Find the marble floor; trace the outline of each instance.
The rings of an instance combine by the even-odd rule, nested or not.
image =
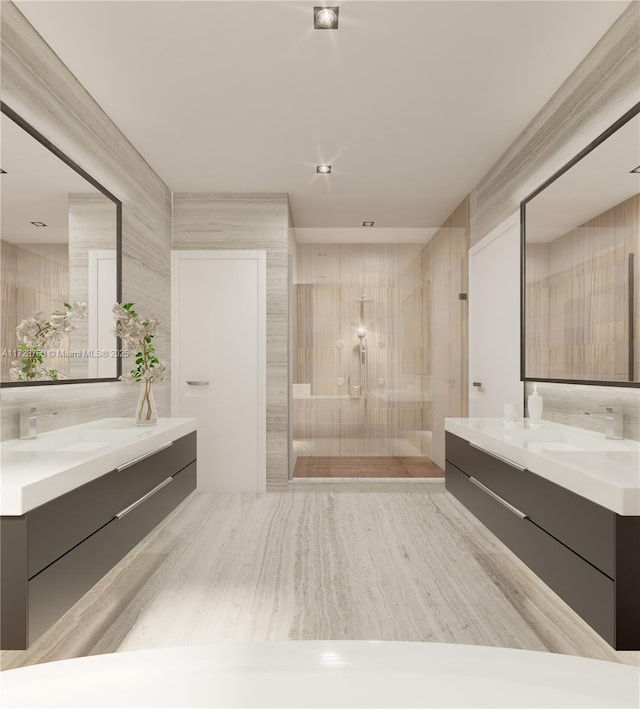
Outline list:
[[[638,664],[640,652],[615,652],[448,493],[385,492],[375,493],[327,492],[269,493],[260,495],[195,493],[155,530],[27,651],[6,651],[1,654],[2,669],[72,657],[145,648],[202,644],[222,640],[370,639],[461,643],[547,651]]]

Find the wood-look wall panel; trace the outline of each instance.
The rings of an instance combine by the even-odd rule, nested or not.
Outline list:
[[[173,249],[265,250],[267,259],[267,354],[267,489],[271,491],[286,489],[288,482],[289,417],[289,283],[288,268],[289,230],[289,207],[287,194],[246,194],[180,193],[173,197]]]
[[[9,371],[18,347],[15,329],[22,320],[31,316],[34,312],[41,311],[47,316],[57,310],[63,310],[63,304],[69,300],[69,268],[68,245],[63,243],[34,243],[14,244],[1,240],[1,257],[3,261],[7,256],[7,263],[3,270],[3,331],[2,348],[13,355],[1,357],[1,381],[7,382],[11,381]],[[49,355],[44,358],[44,367],[57,370],[64,376],[70,376],[70,358],[62,356]],[[65,336],[56,350],[60,352],[69,349],[69,337]]]
[[[155,311],[162,320],[162,335],[158,337],[158,356],[164,360],[170,360],[170,289],[171,195],[169,190],[117,127],[12,3],[7,0],[2,2],[0,27],[1,53],[2,100],[123,202],[123,298],[136,303],[140,312]],[[2,439],[10,439],[18,436],[18,411],[22,406],[35,405],[41,409],[60,411],[57,416],[42,418],[38,426],[44,431],[109,416],[131,416],[137,399],[137,388],[120,383],[107,382],[95,384],[34,387],[2,390]],[[170,414],[170,389],[167,381],[156,387],[156,399],[161,417]]]
[[[526,372],[528,377],[621,381],[629,381],[628,338],[628,254],[640,255],[640,195],[636,195],[548,243],[527,245]],[[639,378],[640,353],[635,351],[635,380]],[[633,295],[636,314],[640,303],[640,293],[637,285]],[[638,263],[634,267],[638,283]]]
[[[404,443],[407,449],[439,457],[444,466],[444,416],[461,416],[466,410],[466,302],[458,300],[459,292],[466,292],[469,207],[466,199],[427,245],[299,245],[298,282],[296,287],[298,323],[297,383],[310,384],[312,397],[294,399],[295,422],[294,435],[302,455],[408,455],[395,450]],[[349,380],[359,384],[359,358],[356,331],[361,322],[360,309],[356,299],[366,293],[362,322],[367,331],[369,386],[367,402],[349,387]],[[340,349],[335,346],[339,337],[346,344]],[[337,385],[336,377],[346,380],[343,386]],[[440,443],[431,441],[438,435]]]
[[[83,302],[89,304],[89,250],[110,250],[116,253],[116,208],[113,202],[101,194],[82,194],[74,193],[69,195],[69,302]],[[77,329],[70,335],[70,350],[81,352],[88,349],[88,338],[89,328],[87,319],[75,322]],[[69,372],[70,378],[87,378],[89,369],[88,364],[88,357],[75,357],[70,361]],[[117,339],[113,338],[113,348],[115,349]],[[116,297],[115,291],[112,297],[115,303]]]

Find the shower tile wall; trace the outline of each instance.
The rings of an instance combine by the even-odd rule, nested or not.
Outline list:
[[[637,260],[640,256],[640,195],[636,195],[551,242],[527,244],[527,295],[526,370],[529,377],[571,379],[627,381],[629,373],[628,334],[628,254],[634,254]],[[640,290],[636,286],[634,298],[634,368],[636,381],[640,372]],[[639,269],[635,261],[635,273]]]
[[[294,382],[309,385],[309,394],[294,395],[294,441],[299,455],[343,456],[417,456],[429,454],[429,442],[422,434],[424,408],[428,405],[422,357],[422,304],[404,276],[421,251],[422,245],[300,244],[298,248],[297,276],[295,286],[298,338],[296,352]],[[357,330],[361,325],[366,329],[368,353],[367,379],[361,379]],[[357,300],[364,295],[366,299],[362,304]]]

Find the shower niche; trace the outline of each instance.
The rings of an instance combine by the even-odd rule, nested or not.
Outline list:
[[[432,462],[429,325],[430,281],[424,278],[424,246],[420,244],[299,244],[293,288],[293,453],[296,460],[293,477],[326,477],[339,478],[442,477],[442,470]]]

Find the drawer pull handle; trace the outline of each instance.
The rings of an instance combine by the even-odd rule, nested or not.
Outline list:
[[[144,495],[133,503],[119,512],[114,516],[118,519],[120,519],[126,515],[172,481],[174,477],[169,477]]]
[[[186,381],[186,384],[192,386],[209,386],[209,381]]]
[[[173,442],[170,442],[152,451],[143,454],[131,460],[116,468],[117,471],[122,471],[151,456],[173,445]]]
[[[470,482],[478,487],[510,511],[521,519],[526,519],[527,515],[509,503],[487,487],[475,478],[471,476],[469,478]]]
[[[517,469],[521,471],[525,471],[526,467],[522,466],[515,462],[499,454],[489,450],[479,445],[469,442],[470,446],[487,454]]]

